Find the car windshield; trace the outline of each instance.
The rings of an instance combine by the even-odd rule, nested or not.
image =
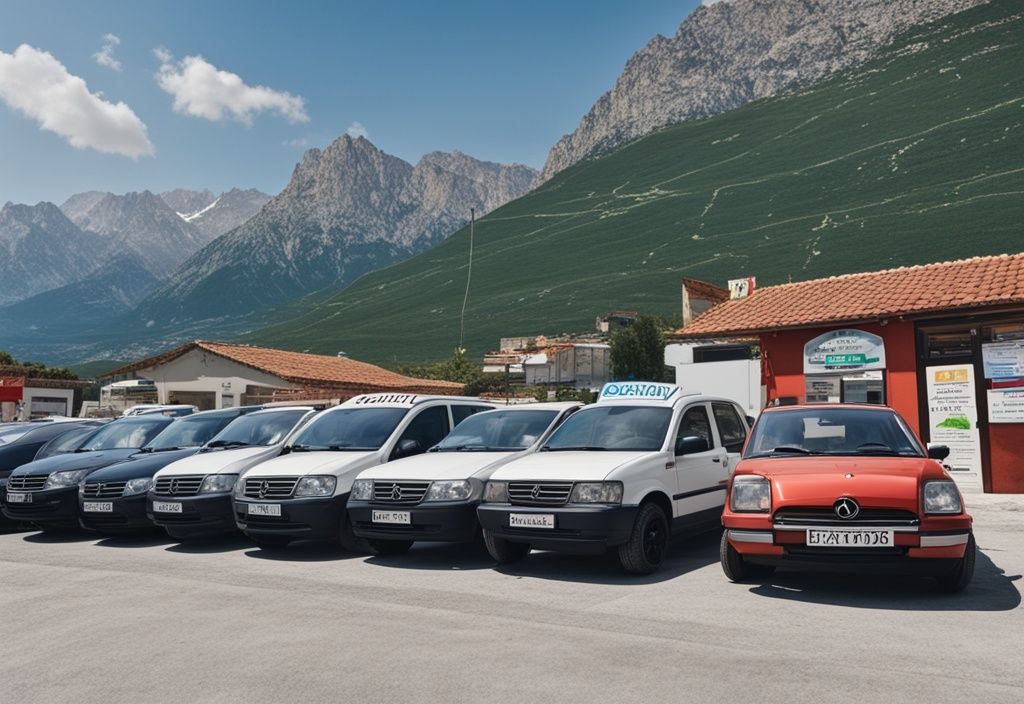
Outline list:
[[[514,451],[526,449],[540,438],[556,417],[557,412],[552,410],[534,410],[526,411],[498,410],[476,414],[464,420],[443,440],[433,450],[438,451]]]
[[[168,425],[169,419],[160,415],[149,419],[144,416],[137,419],[115,421],[103,427],[92,435],[77,451],[91,451],[138,448],[143,447]]]
[[[905,424],[895,413],[885,410],[838,408],[776,410],[763,413],[754,428],[744,454],[744,458],[804,455],[869,455],[924,456],[924,450]]]
[[[304,408],[264,413],[255,413],[239,417],[233,421],[207,443],[207,448],[257,446],[269,446],[282,442],[307,412]]]
[[[219,414],[208,416],[187,416],[174,421],[169,425],[147,445],[143,449],[143,451],[157,452],[185,448],[199,447],[208,442],[236,416]]]
[[[318,450],[377,450],[385,443],[407,412],[407,408],[342,408],[325,413],[314,419],[297,437],[292,448],[297,451]]]
[[[0,445],[3,445],[12,442],[27,433],[34,428],[26,423],[7,427],[0,427]]]
[[[43,459],[51,456],[73,452],[79,448],[88,438],[100,429],[96,426],[72,429],[65,433],[51,440],[41,448],[35,456],[35,460]]]
[[[629,451],[656,451],[662,448],[671,419],[672,409],[662,407],[626,406],[613,405],[605,406],[597,405],[579,411],[565,421],[544,445],[543,450],[548,451],[590,450]]]

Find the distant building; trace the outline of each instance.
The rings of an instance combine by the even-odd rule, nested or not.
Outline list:
[[[91,385],[86,381],[29,377],[31,369],[20,366],[0,366],[0,421],[26,420],[51,416],[71,416],[74,410],[75,392]]]
[[[596,319],[595,326],[596,331],[607,334],[613,333],[616,330],[631,325],[641,315],[636,311],[620,310],[618,311],[613,311]]]
[[[550,338],[543,336],[531,337],[501,338],[499,351],[485,355],[483,369],[484,373],[497,373],[522,374],[524,385],[597,389],[611,379],[609,345],[602,340],[589,339]]]

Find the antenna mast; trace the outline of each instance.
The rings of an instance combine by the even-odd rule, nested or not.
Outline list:
[[[471,208],[469,259],[466,287],[460,317],[460,335],[458,349],[464,350],[464,318],[467,304],[472,272],[475,225],[475,208]]]

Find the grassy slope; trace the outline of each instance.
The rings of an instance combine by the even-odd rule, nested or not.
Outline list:
[[[907,35],[870,66],[799,93],[760,102],[714,118],[670,128],[564,172],[534,192],[499,209],[477,224],[465,344],[473,355],[494,347],[501,336],[589,329],[596,315],[617,307],[672,314],[680,305],[680,279],[691,276],[723,284],[726,279],[755,274],[761,284],[1024,249],[1024,23],[1019,2],[998,1]],[[363,278],[288,322],[253,334],[252,341],[328,353],[344,350],[355,357],[384,363],[446,357],[458,343],[460,310],[467,276],[468,227],[428,252]]]

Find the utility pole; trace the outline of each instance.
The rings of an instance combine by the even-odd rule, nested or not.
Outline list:
[[[472,272],[475,222],[475,208],[471,208],[469,259],[466,287],[460,317],[460,335],[458,349],[464,350],[464,320],[470,286]]]

